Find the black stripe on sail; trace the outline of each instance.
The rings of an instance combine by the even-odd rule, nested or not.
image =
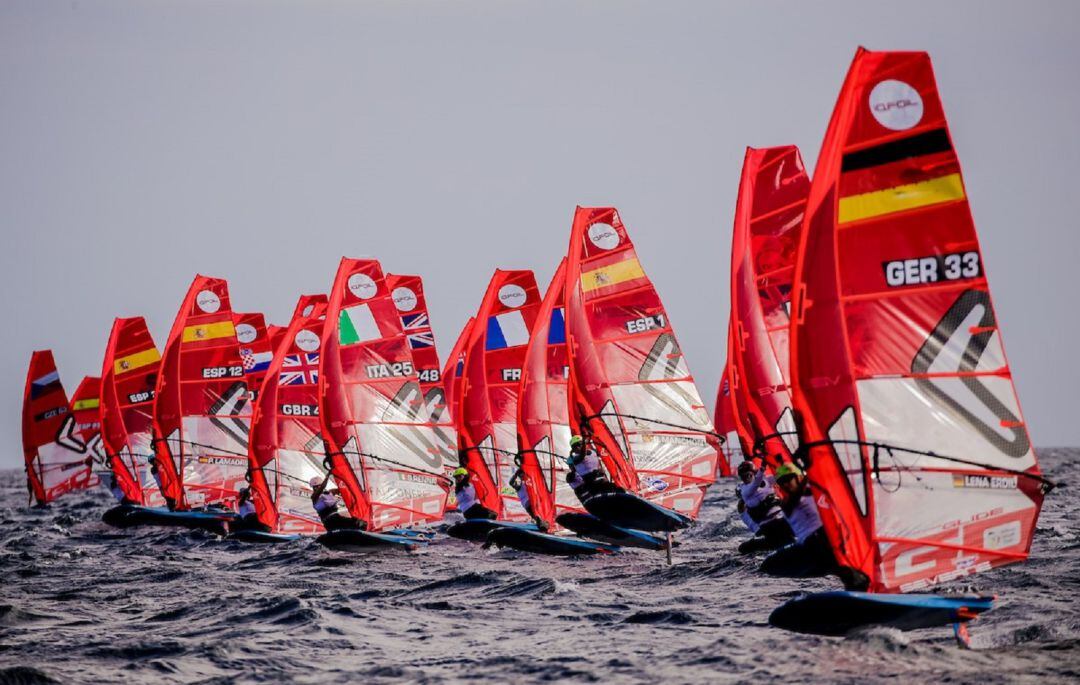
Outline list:
[[[843,155],[841,172],[855,171],[882,165],[913,157],[951,151],[952,147],[946,130],[942,128]]]

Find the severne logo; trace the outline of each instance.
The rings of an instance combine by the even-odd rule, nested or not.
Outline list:
[[[924,111],[923,102],[918,92],[911,86],[903,81],[888,79],[880,82],[871,90],[868,104],[875,119],[884,127],[896,131],[911,129],[921,121]]]

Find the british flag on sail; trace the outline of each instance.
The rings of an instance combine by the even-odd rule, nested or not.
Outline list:
[[[284,356],[279,377],[279,385],[305,385],[318,383],[319,352],[314,353],[292,354]]]
[[[427,348],[431,348],[435,346],[434,336],[430,327],[429,318],[427,312],[422,312],[414,314],[403,314],[401,318],[403,325],[411,349]]]

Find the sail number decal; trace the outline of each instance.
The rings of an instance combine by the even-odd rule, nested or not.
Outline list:
[[[521,377],[521,368],[507,368],[501,370],[501,377],[504,382],[520,381]]]
[[[625,322],[625,327],[628,333],[633,334],[642,333],[657,329],[661,329],[665,327],[665,317],[663,313],[651,316],[645,316]]]
[[[154,398],[154,391],[152,390],[139,391],[141,392],[132,393],[128,395],[128,401],[133,404],[148,402]]]
[[[412,362],[395,362],[391,363],[375,364],[365,366],[365,371],[369,379],[379,379],[397,377],[404,377],[411,376],[414,372],[414,367]]]
[[[244,369],[241,364],[240,366],[224,366],[210,367],[202,369],[202,378],[207,379],[214,379],[230,377],[235,378],[244,376]]]
[[[421,369],[418,373],[418,378],[420,382],[427,383],[435,383],[439,382],[441,375],[439,369]]]
[[[886,282],[889,287],[898,287],[975,278],[982,275],[979,253],[975,251],[969,251],[925,257],[888,261],[883,264]]]

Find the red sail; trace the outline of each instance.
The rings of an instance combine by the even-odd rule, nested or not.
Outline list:
[[[536,320],[541,300],[532,271],[495,271],[478,311],[465,351],[461,406],[457,417],[458,445],[481,503],[504,520],[525,520],[529,518],[509,481],[517,469],[514,459],[517,453],[517,406],[519,385],[527,344]]]
[[[304,295],[299,299],[290,324],[277,336],[280,342],[267,369],[253,411],[248,458],[251,472],[251,488],[258,518],[275,532],[313,534],[324,530],[311,502],[310,478],[326,476],[326,452],[321,432],[318,401],[318,387],[320,348],[327,303],[326,295]]]
[[[280,326],[272,324],[267,324],[267,333],[269,337],[271,350],[276,351],[284,338],[288,326]]]
[[[28,489],[33,500],[39,505],[47,504],[63,494],[88,487],[91,476],[89,453],[74,439],[75,419],[71,414],[67,397],[59,377],[51,350],[33,351],[24,388],[22,419],[22,437]]]
[[[799,444],[792,410],[788,379],[789,363],[788,339],[790,324],[790,300],[795,259],[810,183],[797,148],[793,146],[759,149],[748,148],[745,156],[734,224],[731,264],[732,321],[735,347],[730,362],[736,369],[743,384],[749,410],[758,431],[755,438],[768,461],[774,465],[789,460]]]
[[[147,506],[162,506],[164,500],[149,470],[150,461],[153,457],[152,438],[152,413],[155,387],[160,364],[160,355],[143,318],[116,318],[113,324],[102,369],[101,426],[104,449],[110,468],[126,498],[133,502]]]
[[[465,360],[465,351],[470,339],[475,318],[470,317],[455,342],[443,371],[442,378],[444,384],[449,411],[456,431],[460,429],[461,404],[463,385],[462,381],[464,372]]]
[[[195,278],[180,309],[165,346],[155,392],[153,419],[156,457],[164,495],[182,509],[234,500],[238,489],[245,486],[250,415],[249,393],[235,329],[226,280],[201,276]]]
[[[804,422],[809,451],[809,474],[839,561],[870,576],[875,591],[909,591],[1026,558],[1042,500],[1039,470],[1011,379],[964,185],[928,54],[913,52],[870,52],[859,49],[848,74],[828,128],[812,184],[796,271],[791,364],[794,406]]]
[[[233,319],[246,381],[252,401],[256,398],[273,356],[274,346],[262,313],[233,313]]]
[[[721,476],[728,476],[732,475],[731,464],[741,462],[743,458],[738,431],[735,421],[735,414],[734,399],[730,382],[728,364],[725,363],[718,389],[714,413],[714,425],[718,433],[725,438],[720,452],[719,471]]]
[[[733,323],[729,320],[728,343],[728,356],[729,362],[726,368],[727,378],[729,382],[733,424],[741,454],[745,456],[753,454],[753,447],[757,439],[757,431],[752,422],[748,407],[749,399],[746,394],[746,388],[738,367],[729,361],[736,356],[735,349],[735,331]]]
[[[106,483],[110,471],[102,443],[100,398],[101,394],[101,378],[88,376],[83,378],[70,400],[70,415],[74,420],[73,427],[62,441],[71,440],[71,446],[84,452],[91,460],[91,475],[87,482],[87,487],[93,488],[102,484],[103,475]]]
[[[334,475],[351,515],[368,523],[371,531],[441,519],[448,490],[442,462],[452,454],[452,444],[444,442],[427,414],[411,350],[381,268],[376,260],[342,259],[331,291],[322,338],[319,382],[321,423]]]
[[[625,228],[614,208],[577,208],[568,253],[566,299],[572,423],[587,421],[598,443],[600,456],[617,484],[680,513],[696,517],[707,488],[716,478],[719,446],[713,428],[657,292],[643,270]]]
[[[523,360],[517,412],[518,451],[522,458],[522,467],[533,513],[554,529],[556,516],[566,511],[581,511],[580,502],[565,480],[567,469],[564,459],[569,453],[570,428],[567,396],[568,374],[564,308],[565,259],[560,264],[541,303]]]
[[[456,445],[456,437],[443,382],[434,333],[432,329],[422,279],[414,275],[396,275],[386,274],[386,281],[397,310],[413,356],[420,385],[430,422],[435,425],[440,437],[440,444]],[[448,476],[456,466],[457,458],[451,451],[443,455],[444,469]]]

